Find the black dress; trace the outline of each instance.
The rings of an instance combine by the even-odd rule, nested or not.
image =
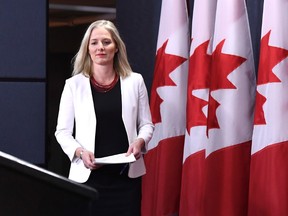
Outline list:
[[[128,164],[118,164],[116,165],[106,165],[96,170],[92,171],[90,176],[86,184],[91,186],[99,191],[99,198],[93,203],[92,210],[94,216],[136,216],[140,215],[141,189],[141,177],[137,178],[128,178]],[[120,82],[119,79],[115,86],[108,92],[98,92],[91,82],[91,86],[95,110],[97,120],[95,146],[95,157],[102,157],[127,152],[128,148],[128,140],[127,135],[122,118],[121,93]]]

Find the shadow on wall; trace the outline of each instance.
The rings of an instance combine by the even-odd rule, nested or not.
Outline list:
[[[73,55],[65,53],[50,53],[48,63],[49,66],[47,80],[48,78],[47,91],[47,134],[46,155],[46,159],[47,169],[61,175],[68,176],[68,174],[70,163],[68,157],[64,154],[54,135],[56,129],[58,113],[60,99],[61,95],[64,85],[66,79],[70,76],[71,72],[70,65],[71,59]]]

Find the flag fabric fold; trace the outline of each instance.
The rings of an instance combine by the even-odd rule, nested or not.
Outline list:
[[[208,216],[242,216],[247,214],[248,208],[249,178],[250,155],[253,125],[253,113],[255,93],[255,76],[252,47],[250,35],[246,5],[244,0],[218,0],[217,3],[215,19],[215,25],[213,37],[213,45],[212,62],[210,76],[208,114],[207,127],[208,143],[205,148],[206,152],[205,169],[205,189],[204,214]]]
[[[288,0],[264,0],[260,50],[257,86],[257,92],[255,110],[254,125],[251,156],[250,181],[249,200],[249,216],[284,216],[288,215],[288,183],[288,120],[288,99],[287,95],[288,89],[288,30],[286,26],[288,22]]]
[[[215,17],[216,4],[216,0],[212,1],[208,0],[195,0],[194,4],[192,22],[190,54],[187,92],[186,121],[186,130],[183,157],[182,179],[181,186],[180,208],[179,215],[184,216],[201,216],[204,212],[204,180],[205,148],[208,142],[206,133],[207,127],[207,112],[209,89],[209,78],[211,66],[211,55],[212,51],[211,40],[213,33]]]
[[[150,106],[155,130],[152,138],[148,145],[148,151],[144,158],[147,171],[142,180],[142,197],[141,216],[245,216],[288,216],[288,156],[288,96],[288,28],[284,28],[288,21],[288,0],[264,0],[259,63],[256,87],[256,79],[250,31],[245,0],[194,0],[190,37],[186,0],[162,0],[155,65],[150,100]]]
[[[146,174],[142,180],[142,201],[141,212],[142,216],[162,216],[177,215],[179,211],[179,202],[181,182],[182,164],[186,114],[186,101],[189,46],[189,34],[188,17],[186,0],[180,0],[176,2],[172,0],[163,0],[162,3],[157,45],[157,49],[154,74],[151,91],[150,105],[152,116],[152,120],[155,125],[155,130],[152,138],[148,145],[148,151],[144,158],[146,166]]]

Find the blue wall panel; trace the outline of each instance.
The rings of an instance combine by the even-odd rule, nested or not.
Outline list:
[[[20,158],[36,164],[45,165],[46,109],[46,47],[47,17],[47,0],[27,0],[23,1],[17,0],[0,0],[0,99],[0,151],[8,153]]]
[[[1,60],[0,69],[0,77],[4,77],[9,78],[13,77],[17,78],[21,77],[28,78],[45,78],[46,74],[46,65],[45,61],[46,51],[46,30],[47,26],[46,21],[46,1],[42,0],[27,0],[23,1],[17,0],[0,0],[0,56]]]
[[[15,83],[5,82],[0,84],[0,130],[0,150],[33,163],[40,164],[44,164],[45,144],[45,83]]]

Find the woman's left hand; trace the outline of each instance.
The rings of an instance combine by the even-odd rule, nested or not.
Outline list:
[[[130,155],[132,152],[134,155],[134,156],[136,159],[137,161],[141,156],[141,150],[145,144],[145,143],[144,139],[140,138],[136,139],[129,147],[127,153],[126,151],[126,156]]]

